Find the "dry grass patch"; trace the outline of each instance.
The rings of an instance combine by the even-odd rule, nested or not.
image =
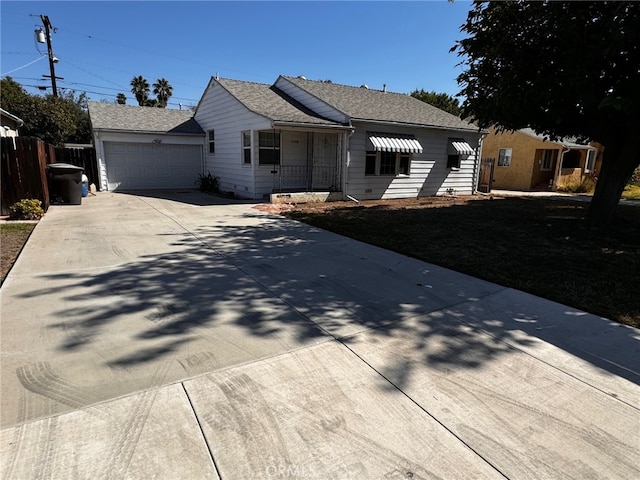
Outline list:
[[[470,196],[440,198],[363,202],[359,204],[343,202],[297,206],[283,215],[331,231],[454,270],[555,301],[640,328],[640,303],[637,296],[640,291],[640,207],[619,206],[614,226],[605,232],[586,229],[583,219],[589,205],[585,202],[539,198],[498,198]]]

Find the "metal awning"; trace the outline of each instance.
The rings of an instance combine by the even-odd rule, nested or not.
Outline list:
[[[464,139],[460,138],[449,138],[448,154],[453,155],[474,155],[475,151]]]
[[[423,149],[420,143],[412,136],[393,136],[381,134],[369,134],[368,138],[375,151],[395,152],[406,153],[422,153]]]

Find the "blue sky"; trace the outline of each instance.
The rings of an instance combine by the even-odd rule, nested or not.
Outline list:
[[[463,35],[459,30],[472,4],[466,1],[377,2],[369,1],[213,2],[144,1],[132,2],[39,2],[2,0],[0,4],[1,38],[0,74],[14,77],[30,93],[46,93],[36,86],[51,86],[50,80],[41,76],[50,74],[45,44],[36,44],[34,30],[42,25],[40,15],[47,15],[57,31],[51,35],[54,54],[59,60],[55,67],[59,87],[85,91],[91,100],[114,100],[118,91],[126,94],[130,105],[136,104],[128,84],[134,76],[143,75],[152,85],[158,78],[165,77],[174,88],[169,108],[196,104],[212,76],[272,84],[282,74],[357,86],[364,84],[380,90],[385,83],[389,91],[408,93],[416,89],[457,94],[459,88],[455,79],[461,71],[458,57],[448,51]]]

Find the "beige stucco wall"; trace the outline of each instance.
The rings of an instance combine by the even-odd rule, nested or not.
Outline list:
[[[550,171],[541,171],[541,164],[542,150],[547,149],[559,150],[558,156],[563,147],[552,142],[543,141],[520,132],[507,132],[497,133],[492,126],[483,142],[482,158],[495,158],[494,179],[493,188],[520,190],[528,190],[539,185],[546,185],[553,176],[555,166],[554,162]],[[512,154],[511,165],[507,167],[498,166],[498,153],[501,148],[512,148]]]

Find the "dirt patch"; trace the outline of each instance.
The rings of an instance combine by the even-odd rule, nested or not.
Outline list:
[[[14,223],[9,222],[0,224],[0,251],[1,255],[0,276],[0,284],[2,284],[29,237],[35,227],[35,223]]]
[[[350,201],[320,202],[295,204],[296,203],[280,204],[267,204],[257,205],[255,208],[262,211],[278,214],[296,211],[300,212],[319,213],[329,212],[333,210],[342,210],[346,208],[383,208],[386,210],[393,210],[446,207],[454,205],[466,205],[469,201],[488,200],[501,197],[494,197],[490,195],[469,195],[467,196],[446,196],[417,198],[397,199],[375,200],[367,200],[358,202]]]

